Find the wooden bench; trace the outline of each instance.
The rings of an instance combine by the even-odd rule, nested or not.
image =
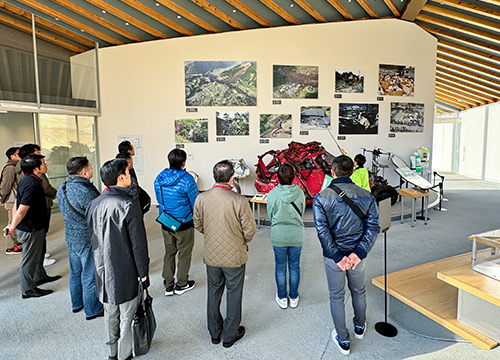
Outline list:
[[[423,192],[414,188],[399,188],[399,194],[401,197],[401,223],[403,223],[404,209],[404,198],[407,197],[412,199],[412,210],[411,225],[413,228],[416,221],[416,200],[421,198],[425,201],[422,202],[422,210],[424,213],[424,220],[425,226],[427,223],[427,212],[429,192],[427,191]]]

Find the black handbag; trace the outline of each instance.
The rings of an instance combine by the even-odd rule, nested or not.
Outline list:
[[[132,326],[133,336],[134,352],[136,356],[145,354],[149,351],[156,328],[156,322],[152,307],[153,298],[149,294],[147,288],[144,288],[141,281],[139,285],[140,301],[137,310],[133,318]]]

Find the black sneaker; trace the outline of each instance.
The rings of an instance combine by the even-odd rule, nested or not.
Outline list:
[[[360,340],[363,339],[364,336],[366,331],[366,323],[365,321],[364,326],[359,326],[355,325],[354,328],[354,334],[355,338]]]
[[[165,291],[165,296],[173,296],[174,294],[174,287],[173,285],[168,287],[167,287]]]
[[[334,328],[331,335],[334,343],[335,343],[339,350],[343,355],[349,355],[350,353],[350,342],[348,341],[340,341],[338,338],[337,333],[335,328]]]
[[[10,255],[22,255],[22,248],[19,246],[15,246],[11,248],[8,248],[5,250],[5,254]]]
[[[188,280],[187,284],[183,286],[176,285],[175,290],[175,294],[181,295],[187,291],[188,291],[194,288],[195,284],[195,281],[191,280]]]

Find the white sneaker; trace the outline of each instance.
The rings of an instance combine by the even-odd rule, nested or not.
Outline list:
[[[285,309],[288,307],[288,303],[287,298],[282,298],[284,299],[279,298],[278,293],[276,293],[275,300],[280,307],[280,308]]]
[[[52,255],[50,253],[45,253],[44,257],[45,257],[46,260],[48,258]]]
[[[363,339],[366,332],[367,326],[366,322],[365,320],[364,326],[360,327],[361,326],[354,326],[354,336],[355,338],[360,340]]]
[[[292,299],[290,297],[290,307],[292,308],[296,308],[298,306],[299,302],[299,296],[296,297],[298,298]]]
[[[337,333],[335,327],[332,331],[331,336],[333,341],[339,350],[343,355],[349,355],[350,353],[350,343],[349,341],[343,342],[339,341],[338,338]]]
[[[48,266],[52,265],[57,261],[54,259],[44,259],[43,264],[43,266]]]

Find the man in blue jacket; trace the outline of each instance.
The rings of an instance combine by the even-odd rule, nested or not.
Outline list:
[[[366,329],[366,295],[365,291],[366,257],[375,242],[380,229],[378,211],[374,197],[366,190],[354,184],[350,178],[353,172],[353,161],[343,154],[332,161],[332,185],[336,186],[349,197],[365,216],[362,220],[331,186],[324,189],[314,198],[313,209],[315,225],[323,250],[324,261],[329,290],[331,312],[335,328],[332,332],[332,339],[342,354],[349,355],[350,349],[349,332],[346,327],[344,303],[345,281],[346,276],[351,294],[354,311],[354,336],[358,339],[363,339]]]
[[[188,279],[194,240],[193,209],[196,198],[199,192],[193,177],[185,170],[186,160],[186,152],[176,148],[168,153],[169,169],[164,169],[156,178],[154,183],[156,198],[159,204],[159,210],[160,214],[164,211],[182,223],[176,232],[173,231],[162,225],[162,230],[165,248],[164,262],[162,276],[163,276],[166,296],[171,296],[175,294],[181,295],[195,286],[195,282]],[[177,283],[173,276],[176,272],[175,258],[177,254],[178,259],[177,264]]]
[[[59,188],[57,192],[57,198],[60,210],[63,216],[65,231],[65,239],[69,254],[70,275],[69,282],[71,300],[73,313],[77,313],[84,309],[87,321],[103,316],[103,305],[99,302],[96,292],[94,262],[90,235],[85,216],[86,211],[92,201],[101,194],[90,181],[93,176],[93,168],[87,157],[72,157],[67,164],[68,178]]]

